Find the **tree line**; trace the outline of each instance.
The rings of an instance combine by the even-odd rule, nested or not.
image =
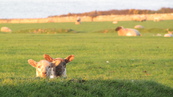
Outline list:
[[[70,16],[86,16],[95,17],[101,15],[124,15],[139,14],[147,14],[162,13],[173,13],[173,8],[166,8],[164,7],[158,10],[149,10],[135,9],[129,9],[119,10],[115,10],[101,11],[96,11],[98,10],[94,11],[81,13],[70,13],[62,15],[58,15],[61,17]],[[48,16],[51,17],[58,17],[56,16]]]

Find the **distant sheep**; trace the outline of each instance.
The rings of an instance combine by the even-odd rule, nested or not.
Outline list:
[[[77,25],[79,25],[81,23],[81,19],[82,18],[78,17],[75,23]]]
[[[169,29],[166,29],[168,33],[163,36],[166,37],[173,37],[173,33],[172,35],[173,31],[169,31]]]
[[[118,35],[121,36],[141,36],[140,32],[138,30],[134,29],[126,28],[122,27],[118,27],[114,30],[117,31],[118,31]]]
[[[145,16],[135,16],[131,18],[133,19],[131,20],[142,22],[147,20],[147,17]]]
[[[161,18],[159,17],[154,17],[153,21],[156,22],[162,21],[161,20]]]
[[[116,24],[118,23],[118,21],[114,21],[111,23]]]
[[[145,28],[141,25],[137,25],[135,26],[133,27],[135,28]]]
[[[155,35],[157,36],[162,36],[162,35],[158,33],[158,34]]]
[[[1,27],[1,32],[12,32],[12,30],[10,28],[6,27]]]

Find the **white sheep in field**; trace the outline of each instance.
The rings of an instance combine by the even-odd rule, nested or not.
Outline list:
[[[135,29],[125,28],[121,26],[122,27],[118,27],[114,30],[117,31],[118,31],[118,35],[121,36],[141,36],[141,35],[139,31]]]
[[[159,17],[154,17],[153,21],[156,22],[162,21],[161,20],[161,18]]]
[[[1,27],[1,32],[12,32],[12,30],[10,28],[6,27]]]
[[[82,18],[78,17],[75,23],[77,25],[79,25],[81,23],[81,19]]]
[[[135,28],[139,28],[137,29],[141,28],[139,29],[145,28],[141,25],[137,25],[135,26],[133,27]]]
[[[173,33],[172,35],[173,31],[169,31],[169,29],[166,29],[168,33],[163,36],[166,37],[173,37]]]
[[[118,21],[114,21],[111,23],[116,24],[118,23]]]

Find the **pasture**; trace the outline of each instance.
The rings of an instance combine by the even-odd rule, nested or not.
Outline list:
[[[84,22],[80,25],[76,25],[73,23],[54,23],[32,24],[0,24],[0,27],[6,26],[12,29],[13,33],[8,33],[0,32],[0,73],[0,96],[3,97],[71,97],[172,97],[173,93],[173,44],[172,46],[173,38],[167,38],[163,37],[167,28],[173,30],[173,21],[166,21],[156,22],[150,21],[142,22],[124,21],[117,24],[113,24],[110,22]],[[64,58],[71,54],[75,55],[75,59],[67,65],[67,74],[68,78],[64,79],[63,78],[53,79],[35,78],[35,69],[28,64],[27,59],[33,59],[37,61],[43,59],[43,54],[48,54],[54,58],[59,57]],[[144,29],[139,29],[142,35],[141,37],[121,37],[113,30],[118,26],[123,26],[129,28],[133,28],[134,26],[139,24],[144,26]],[[33,34],[34,29],[43,29],[47,31],[41,34]],[[159,32],[162,36],[156,36]]]

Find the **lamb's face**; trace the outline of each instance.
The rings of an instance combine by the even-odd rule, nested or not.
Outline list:
[[[44,60],[37,62],[36,71],[36,76],[39,77],[47,77],[48,68],[51,66],[51,63],[45,60]]]
[[[67,64],[65,60],[60,58],[55,58],[57,59],[53,59],[55,60],[51,63],[55,64],[56,68],[55,66],[56,70],[55,68],[56,72],[56,76],[66,77],[67,76],[66,73],[66,64]]]
[[[57,59],[53,59],[52,63],[51,61],[51,66],[47,67],[47,77],[50,78],[62,77],[66,77],[66,64],[65,60],[60,58],[55,58]]]
[[[70,62],[74,59],[74,55],[71,55],[63,59],[64,58],[55,58],[55,59],[50,57],[49,55],[45,54],[44,53],[44,57],[45,59],[53,64],[53,66],[50,73],[49,71],[49,74],[51,74],[51,72],[55,73],[55,75],[54,73],[55,77],[60,77],[58,76],[62,77],[66,77],[67,76],[66,73],[66,64]],[[55,71],[52,71],[53,69]]]
[[[46,77],[49,78],[53,78],[57,77],[56,74],[56,70],[55,65],[51,63],[51,65],[46,68],[47,73],[46,71]]]
[[[45,60],[41,60],[38,62],[35,61],[31,59],[27,61],[29,62],[28,63],[32,66],[36,68],[36,77],[48,77],[49,79],[50,74],[48,73],[51,72],[53,73],[51,75],[56,73],[54,72],[56,71],[53,72],[52,68],[51,70],[52,64],[52,63]]]

